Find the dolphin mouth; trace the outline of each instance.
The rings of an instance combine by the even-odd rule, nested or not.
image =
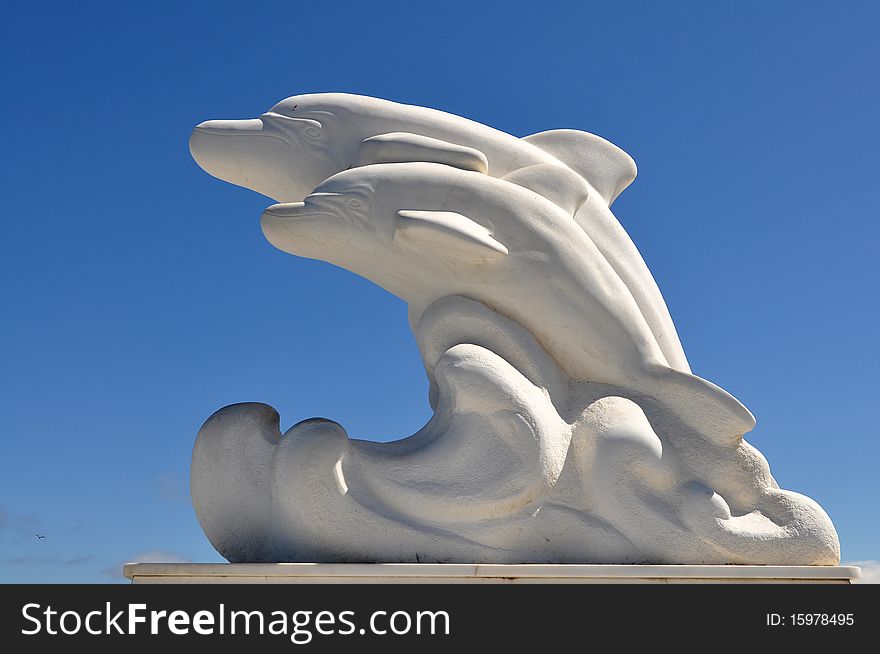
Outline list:
[[[261,229],[268,242],[279,250],[308,258],[328,260],[327,248],[335,240],[332,233],[335,215],[302,202],[285,202],[271,205],[264,210],[260,219]]]
[[[240,120],[211,120],[205,121],[197,125],[194,130],[204,134],[223,136],[238,136],[255,135],[270,136],[275,138],[279,138],[278,136],[267,134],[262,120],[258,118],[256,119]]]
[[[316,210],[312,208],[307,208],[306,202],[288,202],[274,204],[264,209],[263,214],[275,218],[286,220],[291,220],[308,218],[316,216],[324,216],[335,217],[334,213]]]

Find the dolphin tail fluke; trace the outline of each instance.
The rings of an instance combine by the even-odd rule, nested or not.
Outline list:
[[[650,393],[663,403],[685,423],[709,440],[720,444],[727,445],[740,439],[742,435],[752,430],[756,424],[756,420],[750,411],[732,395],[718,386],[698,376],[665,366],[655,365],[652,370],[659,383]]]

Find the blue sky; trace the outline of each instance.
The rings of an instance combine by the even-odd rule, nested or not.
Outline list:
[[[844,560],[880,560],[878,404],[878,126],[880,112],[878,4],[865,2],[476,3],[250,2],[226,3],[5,3],[0,22],[0,117],[3,129],[0,260],[0,581],[113,581],[122,562],[136,558],[218,561],[188,502],[188,466],[193,440],[203,420],[224,404],[263,401],[280,410],[283,428],[312,415],[334,418],[354,437],[388,440],[414,432],[429,416],[426,383],[402,302],[353,274],[274,250],[259,232],[259,216],[268,199],[209,177],[190,158],[186,144],[191,126],[208,118],[252,118],[288,95],[319,91],[355,92],[450,110],[520,136],[561,126],[595,132],[620,145],[638,161],[640,176],[613,206],[661,285],[694,371],[736,394],[759,419],[750,439],[768,458],[780,485],[812,496],[826,508],[840,532]]]

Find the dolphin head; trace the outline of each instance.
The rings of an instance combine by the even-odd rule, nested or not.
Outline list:
[[[300,202],[279,203],[266,208],[261,218],[262,229],[269,242],[279,249],[295,255],[326,260],[336,264],[345,258],[346,251],[354,247],[361,249],[377,240],[381,211],[376,211],[374,187],[360,175],[353,175],[351,170],[333,176],[318,186]]]
[[[373,166],[356,168],[333,175],[320,184],[300,202],[279,203],[266,208],[261,219],[262,229],[269,242],[279,249],[295,255],[324,260],[362,273],[350,260],[376,255],[389,248],[394,238],[396,212],[399,208],[401,192],[405,190],[405,181],[388,168],[402,168],[403,164],[384,164]]]
[[[349,144],[356,143],[341,133],[352,123],[342,116],[347,110],[346,103],[337,101],[335,97],[345,94],[310,94],[290,97],[280,102],[258,118],[247,120],[208,120],[196,126],[191,135],[189,144],[193,159],[208,173],[223,180],[254,190],[279,202],[293,202],[301,200],[322,181],[346,167],[344,162],[351,159],[353,153],[345,151]]]
[[[282,251],[304,257],[323,260],[347,269],[374,282],[406,300],[442,282],[440,270],[448,270],[450,265],[478,264],[508,251],[488,236],[486,228],[450,211],[448,204],[455,204],[452,190],[467,188],[469,179],[489,179],[479,173],[464,171],[446,165],[430,163],[390,163],[353,168],[330,177],[300,202],[276,204],[267,208],[260,219],[267,241]],[[454,252],[457,264],[450,264],[450,254]]]

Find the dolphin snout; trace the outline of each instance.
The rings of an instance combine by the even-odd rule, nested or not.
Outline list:
[[[211,120],[200,123],[192,131],[189,142],[191,154],[200,167],[210,174],[225,181],[251,189],[278,201],[301,199],[304,194],[291,173],[291,145],[275,130],[260,119],[243,120]]]
[[[331,260],[337,237],[333,220],[327,220],[329,213],[321,212],[303,202],[293,202],[275,204],[265,209],[261,217],[261,227],[265,237],[275,247],[283,251],[300,256],[320,259]]]
[[[245,134],[253,132],[261,132],[264,128],[263,120],[258,119],[251,119],[247,120],[210,120],[202,122],[194,128],[194,131],[207,134],[222,135],[228,135]]]
[[[321,207],[309,202],[307,197],[306,202],[292,202],[280,203],[269,206],[263,212],[263,221],[288,222],[286,223],[297,222],[301,223],[309,219],[314,219],[319,221],[328,218],[334,218],[339,217],[337,213],[325,207]]]
[[[280,203],[269,206],[264,211],[264,213],[277,218],[294,218],[302,214],[305,207],[305,202],[290,202],[288,203]]]

